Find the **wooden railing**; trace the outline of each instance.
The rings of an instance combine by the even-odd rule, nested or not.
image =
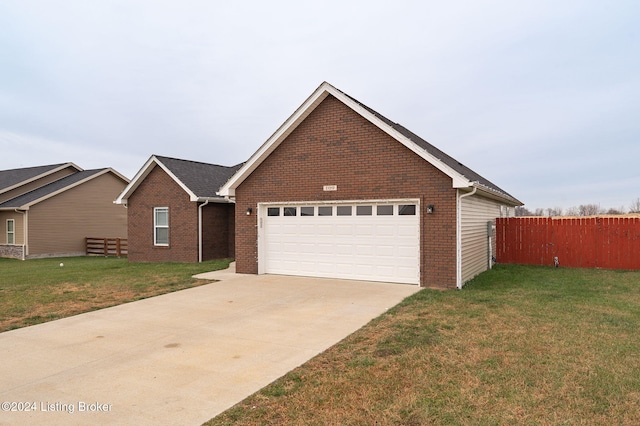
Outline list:
[[[120,238],[98,238],[86,237],[86,255],[116,256],[119,257],[128,255],[128,240]]]

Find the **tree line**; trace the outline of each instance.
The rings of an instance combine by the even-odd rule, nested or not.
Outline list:
[[[515,216],[582,216],[607,215],[618,215],[630,213],[640,213],[640,197],[632,201],[627,210],[624,206],[617,208],[604,209],[598,204],[587,204],[571,207],[565,210],[559,207],[549,208],[538,208],[531,210],[523,206],[515,208]]]

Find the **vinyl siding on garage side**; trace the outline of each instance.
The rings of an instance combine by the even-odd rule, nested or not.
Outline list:
[[[490,256],[489,252],[488,221],[495,223],[495,219],[501,215],[501,206],[498,202],[475,195],[472,196],[461,198],[461,245],[462,272],[462,284],[489,268],[489,262]],[[495,253],[495,238],[492,238],[492,253]]]

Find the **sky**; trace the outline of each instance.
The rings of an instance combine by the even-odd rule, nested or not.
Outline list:
[[[598,204],[603,208],[627,208],[640,194],[640,1],[564,0],[339,1],[305,2],[299,1],[122,0],[2,0],[0,6],[0,170],[72,162],[85,169],[111,167],[131,179],[152,154],[230,166],[247,160],[324,80],[410,130],[518,198],[530,209]]]

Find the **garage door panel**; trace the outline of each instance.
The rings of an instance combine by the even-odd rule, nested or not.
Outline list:
[[[364,225],[358,224],[354,226],[355,230],[354,230],[356,235],[361,235],[368,236],[373,235],[375,231],[375,227],[372,225]]]
[[[299,250],[301,254],[313,254],[316,252],[316,248],[315,244],[305,243],[303,243],[299,245]]]
[[[328,243],[321,243],[319,242],[316,246],[316,253],[319,255],[332,255],[332,254],[334,250],[333,245]]]
[[[347,257],[349,257],[354,252],[354,248],[352,244],[336,244],[335,243],[333,252],[337,255],[343,255]]]
[[[397,269],[393,266],[380,266],[380,265],[376,267],[376,273],[382,277],[393,277],[395,273],[395,269]]]
[[[376,249],[376,256],[377,256],[384,259],[385,258],[393,256],[397,253],[395,247],[391,246],[376,246],[375,251]]]
[[[366,257],[372,256],[374,253],[375,247],[371,245],[367,245],[359,244],[357,245],[356,246],[356,252],[355,254],[359,256]]]
[[[299,235],[304,236],[314,236],[318,234],[317,227],[312,224],[302,224],[298,227],[298,231]]]
[[[316,230],[316,234],[319,236],[331,236],[334,232],[334,226],[333,226],[329,224],[317,224],[315,228]]]
[[[381,224],[376,227],[376,234],[381,237],[394,237],[396,234],[396,227],[390,224]]]
[[[418,284],[419,280],[419,216],[399,216],[395,207],[393,215],[376,215],[375,203],[367,203],[374,206],[371,215],[354,215],[357,210],[352,204],[352,216],[336,216],[337,202],[333,207],[334,216],[284,216],[270,217],[263,214],[261,223],[265,223],[261,238],[265,239],[261,246],[260,260],[264,265],[261,270],[270,273],[408,283]],[[314,206],[313,213],[317,214],[319,206]]]
[[[395,253],[397,258],[408,258],[415,259],[416,257],[415,251],[411,247],[405,246],[397,246],[395,249]]]
[[[415,231],[415,227],[410,225],[411,224],[402,224],[397,227],[397,236],[401,237],[412,236],[410,237],[415,237],[416,235]]]
[[[289,224],[284,224],[280,227],[281,231],[280,232],[285,235],[295,236],[299,234],[299,225],[294,223],[287,223]]]

